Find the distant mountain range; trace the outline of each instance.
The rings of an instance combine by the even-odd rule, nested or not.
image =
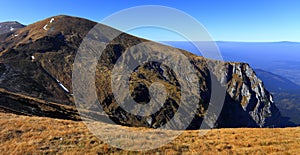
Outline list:
[[[266,88],[272,92],[287,92],[296,93],[300,93],[300,86],[294,83],[286,78],[283,77],[267,71],[260,69],[255,69],[255,71],[258,77],[262,79]]]
[[[300,43],[296,42],[289,42],[285,41],[281,42],[235,42],[217,41],[216,43],[219,48],[224,60],[231,62],[246,62],[254,68],[259,68],[267,71],[271,71],[276,74],[288,79],[294,83],[300,86],[300,77]],[[201,55],[201,51],[199,51],[193,44],[193,43],[203,47],[207,46],[207,42],[197,42],[175,41],[165,41],[161,43],[165,43],[174,47],[183,49],[189,51],[198,55]],[[215,52],[209,50],[209,48],[206,50],[209,52]]]
[[[296,124],[300,124],[300,86],[283,77],[280,76],[260,69],[255,69],[255,71],[258,77],[262,79],[264,82],[265,87],[273,94],[274,100],[275,103],[281,112],[283,116],[290,118],[290,121]]]
[[[84,37],[97,23],[85,19],[67,16],[55,16],[32,24],[14,31],[10,31],[0,35],[0,110],[17,114],[32,115],[66,119],[81,120],[74,105],[72,82],[72,69],[76,53]],[[180,53],[185,55],[196,70],[200,88],[199,107],[185,107],[184,112],[189,115],[191,108],[197,111],[188,129],[198,129],[201,123],[205,123],[209,126],[220,128],[227,127],[280,127],[290,125],[281,114],[273,101],[271,94],[265,88],[262,81],[258,78],[252,68],[247,63],[231,62],[225,62],[210,60],[178,48]],[[92,105],[102,107],[109,118],[118,124],[129,126],[136,126],[156,128],[163,126],[173,118],[180,106],[181,92],[180,81],[170,68],[160,63],[151,62],[138,66],[130,78],[130,94],[137,104],[147,104],[151,97],[148,90],[151,83],[156,82],[165,84],[168,95],[165,102],[160,110],[149,116],[142,116],[134,115],[121,108],[114,97],[111,84],[111,73],[117,60],[122,56],[125,62],[130,62],[142,56],[138,54],[121,56],[128,52],[130,47],[146,42],[151,43],[152,47],[148,48],[154,54],[160,51],[174,51],[175,48],[156,43],[121,32],[113,28],[100,24],[99,27],[111,33],[121,33],[112,42],[108,42],[108,35],[99,31],[91,38],[93,43],[101,45],[108,44],[96,67],[95,76],[99,105]],[[225,90],[225,99],[223,107],[217,107],[222,109],[220,116],[208,118],[208,122],[203,122],[208,107],[217,105],[211,99],[212,81],[218,81],[217,87]],[[186,119],[184,114],[178,124],[172,124],[175,128],[182,125]],[[87,114],[93,113],[98,118],[98,112],[90,110]],[[127,94],[121,94],[125,101]],[[186,91],[189,95],[193,96],[193,92]],[[176,62],[182,62],[181,58],[177,58]],[[174,57],[179,54],[174,52]],[[214,74],[209,74],[210,69]],[[185,80],[189,80],[188,74]],[[81,87],[87,87],[83,83]],[[225,83],[224,87],[221,83]]]

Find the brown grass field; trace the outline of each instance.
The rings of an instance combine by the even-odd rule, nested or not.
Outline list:
[[[0,113],[0,154],[171,154],[257,154],[299,154],[300,150],[300,128],[281,128],[273,129],[269,128],[259,129],[242,128],[236,129],[217,129],[209,130],[204,136],[199,136],[199,131],[186,131],[170,143],[162,147],[152,150],[142,152],[136,151],[128,151],[113,147],[105,143],[92,134],[88,129],[83,122],[37,117],[22,116],[6,113]],[[102,127],[108,129],[106,134],[119,135],[115,130],[108,130],[113,128],[118,125],[109,125],[102,123]],[[135,131],[142,132],[150,129],[140,128],[129,128]],[[170,133],[175,131],[160,131],[163,136],[167,137]],[[140,146],[148,142],[141,140]],[[126,144],[126,137],[122,139]],[[119,129],[126,128],[118,126]]]

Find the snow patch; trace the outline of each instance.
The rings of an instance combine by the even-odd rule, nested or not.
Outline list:
[[[14,31],[14,28],[12,27],[10,27],[10,31]]]
[[[48,29],[47,28],[48,24],[47,24],[42,28],[47,31]],[[51,24],[54,20],[54,18],[50,18],[52,19],[48,22]]]
[[[47,24],[42,28],[47,31],[48,29],[47,28],[48,24]]]
[[[58,84],[65,92],[69,93],[69,91],[60,81],[56,79],[56,80]]]
[[[50,22],[51,24],[54,20],[54,18],[51,18]]]

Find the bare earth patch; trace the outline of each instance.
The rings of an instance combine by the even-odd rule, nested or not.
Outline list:
[[[79,122],[67,120],[63,120],[48,118],[23,116],[6,113],[0,113],[0,148],[1,154],[98,154],[170,154],[296,154],[300,152],[300,128],[279,128],[273,129],[269,128],[259,129],[242,128],[236,129],[216,129],[210,130],[203,136],[199,136],[199,130],[186,131],[170,143],[160,148],[143,152],[122,150],[111,146],[105,143],[92,134],[88,129],[83,122]],[[129,129],[128,127],[124,127],[102,123],[101,127],[107,129],[107,134],[114,136],[120,140],[121,145],[126,145],[126,136],[121,136],[115,129]],[[178,132],[163,130],[157,131],[144,128],[130,128],[138,133],[149,132],[159,132],[164,139],[173,134],[169,132]],[[156,139],[145,139],[139,139],[140,143],[136,147],[138,148]],[[109,132],[111,128],[112,132]]]

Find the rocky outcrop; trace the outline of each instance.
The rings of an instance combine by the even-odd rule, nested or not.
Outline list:
[[[0,87],[11,92],[18,93],[36,98],[54,102],[66,106],[74,106],[72,83],[72,68],[76,53],[82,40],[89,31],[96,23],[86,20],[78,18],[65,16],[56,16],[33,24],[16,31],[19,35],[15,37],[11,36],[7,36],[0,48],[1,49],[0,56]],[[201,123],[205,123],[210,127],[261,127],[280,126],[279,122],[281,115],[273,102],[272,97],[269,92],[265,89],[261,80],[257,78],[254,72],[248,64],[223,62],[206,59],[182,50],[176,49],[181,53],[185,55],[194,68],[198,79],[199,89],[199,96],[195,95],[195,92],[184,92],[192,96],[196,96],[199,101],[196,107],[184,107],[183,112],[189,114],[191,110],[196,110],[194,117],[189,126],[190,129],[196,129],[200,127]],[[123,62],[130,62],[134,59],[139,59],[143,54],[128,54],[131,47],[147,41],[152,44],[151,48],[146,48],[154,54],[164,51],[174,51],[174,48],[162,45],[126,34],[122,33],[108,44],[109,37],[100,32],[92,39],[98,43],[108,43],[97,65],[96,66],[95,79],[97,97],[100,105],[95,104],[94,106],[101,106],[110,119],[119,124],[130,126],[140,126],[156,128],[163,126],[173,118],[181,104],[181,89],[182,81],[177,77],[175,72],[169,66],[155,62],[149,62],[135,68],[130,77],[129,84],[130,94],[137,104],[146,105],[151,99],[151,95],[149,91],[151,84],[158,82],[165,86],[167,95],[163,104],[160,110],[148,116],[140,116],[132,114],[123,109],[117,102],[112,91],[111,81],[113,68],[119,58],[123,57]],[[223,104],[215,103],[211,100],[212,82],[217,82],[217,90],[224,90],[224,107],[216,107],[222,109],[219,117],[212,114],[210,118],[204,119],[209,105],[218,106]],[[100,24],[101,28],[113,33],[117,30]],[[190,76],[187,74],[184,80],[191,81]],[[120,97],[126,100],[126,94],[120,94]],[[30,113],[39,115],[39,113],[33,113],[28,110],[22,113]],[[179,57],[175,62],[183,62]],[[181,126],[181,124],[171,124],[174,126]],[[117,88],[122,86],[121,80]],[[11,103],[3,103],[2,106],[7,105]],[[55,117],[58,116],[54,114],[49,117]],[[173,53],[175,57],[179,53]],[[87,87],[83,83],[81,87]],[[185,116],[180,116],[184,120]]]
[[[252,68],[248,64],[238,63],[227,63],[227,80],[228,78],[227,87],[227,91],[230,97],[235,101],[241,104],[243,110],[249,114],[253,119],[259,127],[271,126],[275,125],[276,126],[280,124],[280,112],[276,107],[274,103],[272,95],[264,88],[263,83],[256,75]]]

